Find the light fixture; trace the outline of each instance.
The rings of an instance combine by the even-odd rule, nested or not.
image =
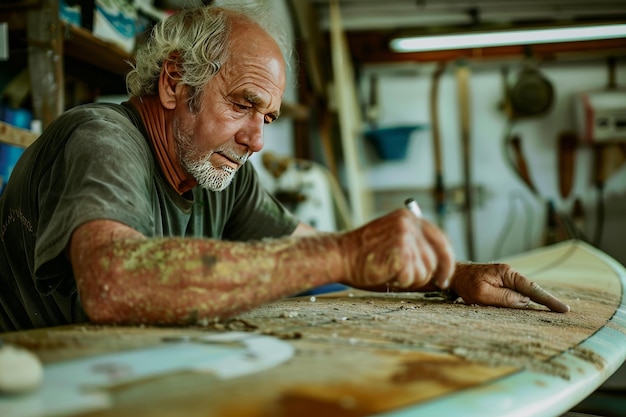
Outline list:
[[[422,36],[395,38],[390,43],[390,48],[396,52],[419,52],[501,46],[538,44],[547,43],[584,41],[607,39],[626,38],[626,24],[613,24],[609,25],[583,26],[542,29],[534,29],[452,34],[432,36]]]

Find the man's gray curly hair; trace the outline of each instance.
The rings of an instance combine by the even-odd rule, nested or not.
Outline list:
[[[232,20],[237,16],[246,18],[259,25],[273,38],[282,52],[287,66],[291,51],[286,34],[281,29],[281,25],[273,20],[273,16],[269,9],[261,3],[234,3],[217,6],[213,5],[181,9],[155,25],[145,45],[137,50],[132,69],[126,76],[126,84],[129,95],[137,97],[156,95],[158,91],[158,81],[162,67],[170,59],[176,59],[181,82],[190,87],[189,106],[193,109],[199,109],[200,100],[205,86],[218,72],[228,57],[230,43]]]

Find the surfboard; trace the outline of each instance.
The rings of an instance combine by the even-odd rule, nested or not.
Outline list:
[[[3,341],[34,351],[44,363],[45,381],[38,391],[18,397],[0,396],[0,416],[48,416],[63,397],[63,408],[54,415],[127,416],[331,416],[380,416],[391,417],[460,415],[467,416],[559,416],[581,401],[611,376],[626,359],[626,310],[624,300],[626,272],[622,265],[594,247],[580,241],[566,241],[503,260],[569,304],[572,310],[566,314],[554,313],[537,304],[523,310],[469,305],[442,298],[437,294],[382,293],[348,290],[320,295],[289,298],[262,307],[229,320],[191,328],[167,328],[79,325],[2,334]]]

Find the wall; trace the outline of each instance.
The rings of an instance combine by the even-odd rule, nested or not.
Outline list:
[[[596,60],[541,63],[539,68],[554,86],[556,94],[554,105],[546,115],[516,122],[512,131],[520,136],[532,177],[539,192],[539,197],[534,196],[507,165],[502,144],[508,122],[499,107],[503,97],[501,66],[507,65],[511,74],[520,70],[520,63],[512,61],[498,64],[470,63],[471,73],[470,85],[472,154],[471,158],[473,183],[482,189],[480,203],[473,214],[474,228],[475,261],[487,261],[539,247],[543,240],[547,201],[552,200],[559,211],[570,212],[575,197],[581,198],[586,212],[583,230],[590,236],[594,235],[596,194],[591,184],[592,153],[589,147],[578,147],[574,188],[568,199],[561,198],[558,187],[557,140],[559,133],[575,129],[574,94],[584,91],[602,89],[607,85],[608,75],[606,60]],[[364,70],[360,85],[363,98],[368,96],[369,76],[376,73],[378,80],[378,126],[390,126],[402,124],[430,124],[429,97],[433,65],[415,65],[407,67],[371,67]],[[396,190],[400,193],[428,189],[434,182],[432,131],[428,129],[412,133],[406,158],[399,161],[383,161],[374,154],[369,143],[364,142],[368,167],[366,173],[367,183],[375,190]],[[458,95],[454,64],[450,65],[441,77],[439,91],[440,133],[443,145],[444,182],[448,188],[463,185]],[[623,165],[606,183],[606,218],[601,248],[621,262],[626,264],[626,250],[622,247],[626,228],[626,169]],[[450,204],[444,226],[460,259],[468,259],[463,214]],[[626,64],[618,60],[617,75],[618,85],[626,87]],[[435,219],[432,201],[422,201],[426,218]],[[389,209],[383,206],[378,215]]]

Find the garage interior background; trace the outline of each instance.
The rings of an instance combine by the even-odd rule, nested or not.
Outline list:
[[[477,261],[489,261],[576,236],[594,244],[625,264],[626,256],[621,237],[626,230],[626,181],[625,156],[626,78],[624,37],[617,43],[577,43],[509,48],[482,48],[414,54],[389,53],[389,39],[412,32],[429,34],[526,27],[570,26],[626,21],[626,4],[614,1],[591,4],[581,1],[389,1],[384,3],[356,0],[339,2],[342,23],[350,48],[360,121],[360,133],[355,140],[365,189],[373,200],[371,214],[378,215],[400,206],[405,196],[417,196],[428,218],[437,222],[448,232],[459,258]],[[319,27],[293,34],[308,46],[321,44],[319,73],[333,79],[330,39],[330,1],[316,0],[301,14],[312,13]],[[331,169],[327,152],[303,148],[289,133],[283,143],[267,131],[266,151],[315,159]],[[331,93],[308,91],[299,85],[297,102],[308,104],[326,100],[331,109],[338,103],[336,85],[326,89]],[[590,138],[584,132],[604,116],[613,118],[610,139]],[[459,74],[462,66],[468,74],[467,125],[462,126]],[[470,185],[466,184],[463,145],[463,130],[468,131]],[[467,191],[471,192],[471,243],[468,239]],[[313,148],[324,142],[321,128],[311,134]],[[347,175],[340,159],[336,172],[345,188]],[[324,121],[313,106],[309,108],[316,122]],[[292,4],[284,14],[288,16],[299,15]],[[392,134],[406,127],[407,137]],[[517,100],[518,112],[511,111],[512,100]],[[301,60],[306,69],[316,66]],[[301,49],[299,58],[311,56]],[[306,199],[299,210],[307,210]],[[321,40],[311,40],[316,32]],[[381,132],[389,136],[367,135]]]
[[[265,150],[252,158],[268,187],[306,221],[324,230],[346,229],[401,206],[405,197],[417,197],[427,218],[437,223],[448,233],[459,259],[489,262],[568,238],[583,238],[626,265],[626,166],[626,36],[604,40],[398,53],[391,51],[388,44],[395,37],[545,27],[580,27],[595,24],[626,24],[626,2],[619,0],[588,1],[524,0],[386,0],[268,0],[288,29],[296,47],[285,96],[284,117],[265,130]],[[23,30],[27,23],[18,12],[48,5],[64,10],[65,66],[61,102],[62,109],[87,101],[124,101],[123,70],[95,71],[75,56],[91,54],[85,50],[73,51],[70,25],[83,26],[85,20],[74,12],[91,7],[96,10],[89,32],[130,56],[153,21],[177,9],[202,2],[198,0],[62,0],[4,1],[0,8],[0,86],[4,121],[12,110],[25,110],[46,126],[46,115],[28,93],[35,90],[28,72],[28,43]],[[123,24],[129,17],[135,24],[125,33]],[[119,24],[107,26],[106,18],[117,17]]]

